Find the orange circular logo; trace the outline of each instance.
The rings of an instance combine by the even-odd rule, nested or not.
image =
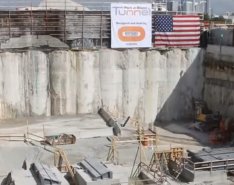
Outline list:
[[[118,31],[118,36],[121,41],[126,42],[133,42],[142,41],[145,37],[145,32],[144,28],[137,26],[123,26],[125,27],[121,27]]]

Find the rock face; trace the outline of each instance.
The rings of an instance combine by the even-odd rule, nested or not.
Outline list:
[[[154,122],[156,117],[160,120],[174,120],[188,118],[192,116],[192,98],[201,98],[203,86],[203,71],[202,64],[204,51],[198,48],[185,50],[175,49],[167,51],[147,50],[149,51],[129,50],[120,51],[108,49],[93,51],[71,51],[59,50],[46,53],[41,51],[13,52],[8,52],[0,53],[0,119],[4,119],[27,116],[74,115],[80,113],[97,113],[98,107],[103,106],[115,115],[123,117],[131,116],[145,123],[150,123]]]

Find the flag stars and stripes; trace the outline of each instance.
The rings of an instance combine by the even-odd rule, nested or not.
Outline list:
[[[155,40],[154,44],[157,48],[162,46],[167,47],[181,47],[190,46],[188,47],[198,46],[200,41],[200,20],[199,16],[197,16],[191,15],[193,16],[185,15],[173,15],[175,16],[167,15],[157,15],[154,21],[155,25]]]
[[[165,15],[161,15],[163,16],[157,16],[155,22],[156,26],[155,24],[155,28],[156,32],[172,32],[173,30],[173,17],[171,16]]]

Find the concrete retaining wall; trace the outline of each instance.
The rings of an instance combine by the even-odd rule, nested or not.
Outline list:
[[[205,59],[206,68],[205,69],[205,79],[204,94],[204,98],[207,103],[209,108],[214,111],[218,111],[225,116],[234,118],[234,113],[233,115],[234,109],[234,47],[230,47],[222,46],[220,55],[220,47],[218,46],[210,45],[207,49],[207,53]]]
[[[13,52],[6,52],[0,53],[0,119],[4,119],[27,116],[74,115],[80,113],[96,113],[102,103],[110,111],[115,115],[127,117],[129,115],[136,118],[145,123],[153,123],[157,115],[159,120],[173,120],[191,117],[192,103],[191,98],[201,98],[203,85],[203,71],[202,67],[203,55],[203,50],[197,48],[185,50],[175,49],[167,51],[147,50],[149,51],[129,50],[120,51],[108,49],[92,51],[71,51],[59,50],[46,53],[41,51]]]

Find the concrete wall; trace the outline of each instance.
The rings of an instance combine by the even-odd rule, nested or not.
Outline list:
[[[126,117],[129,115],[136,118],[146,123],[154,122],[157,114],[159,120],[171,120],[191,117],[192,97],[197,98],[201,98],[203,85],[203,71],[202,67],[203,55],[203,50],[197,48],[185,50],[175,49],[164,51],[150,50],[146,51],[132,50],[124,50],[122,51],[107,49],[92,51],[70,51],[60,50],[48,52],[47,53],[37,50],[22,52],[6,52],[0,53],[0,119],[5,119],[25,116],[74,115],[80,113],[97,113],[98,107],[102,104],[114,114]]]
[[[209,45],[206,55],[205,60],[205,79],[204,94],[204,98],[208,105],[208,107],[214,111],[219,111],[225,116],[234,118],[234,113],[233,115],[234,109],[234,47],[222,47],[220,55],[220,46]]]

